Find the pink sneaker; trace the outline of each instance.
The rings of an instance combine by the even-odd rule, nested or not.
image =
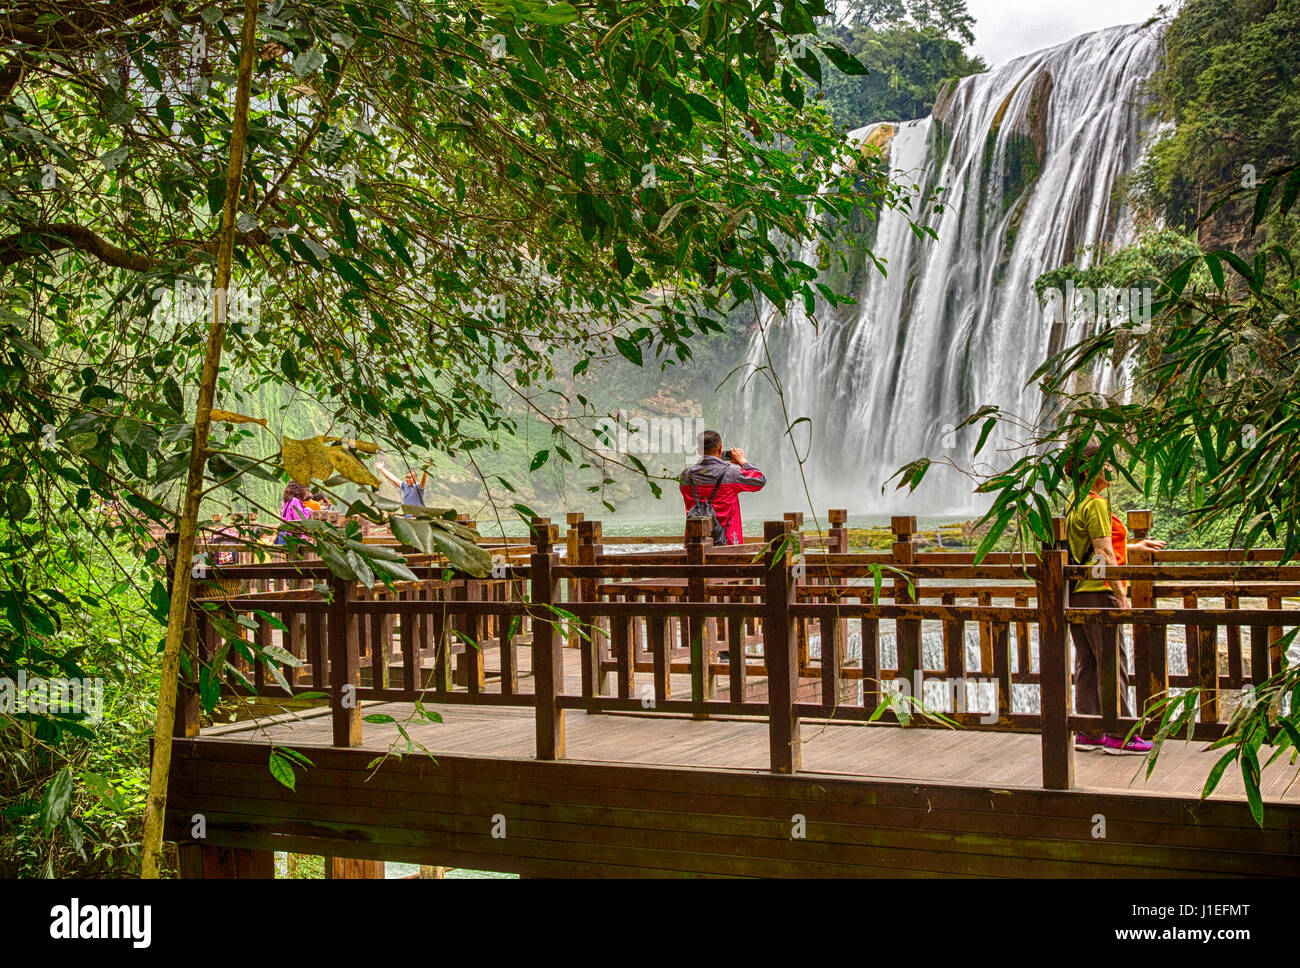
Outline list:
[[[1126,743],[1121,737],[1103,736],[1100,741],[1103,752],[1117,755],[1130,754],[1144,755],[1152,750],[1152,743],[1136,735]]]
[[[1074,745],[1074,749],[1082,751],[1092,751],[1102,748],[1102,738],[1093,736],[1080,732],[1075,734]]]

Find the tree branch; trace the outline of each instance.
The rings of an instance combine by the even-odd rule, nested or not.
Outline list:
[[[39,255],[42,250],[31,245],[34,236],[44,242],[44,251],[53,252],[70,248],[92,255],[107,265],[139,272],[146,272],[165,264],[166,260],[133,252],[108,242],[91,229],[74,223],[59,222],[25,226],[24,230],[0,239],[0,267],[6,267]],[[259,228],[249,232],[236,232],[236,240],[239,246],[268,244],[271,238],[264,229]],[[219,244],[218,240],[206,241],[184,240],[167,244],[167,248],[179,244],[195,250],[217,254]]]
[[[32,237],[42,240],[46,251],[53,252],[69,248],[80,250],[94,256],[108,265],[144,273],[159,264],[158,259],[130,252],[107,241],[88,228],[74,223],[58,222],[31,226],[22,231],[0,239],[0,266],[9,266],[39,254],[39,250],[31,246]]]

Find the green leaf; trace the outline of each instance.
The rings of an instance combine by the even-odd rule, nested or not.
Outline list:
[[[522,19],[547,26],[560,26],[574,22],[578,19],[578,12],[574,6],[567,2],[559,2],[551,5],[544,10],[527,12],[522,15]]]
[[[415,548],[422,553],[427,554],[432,553],[432,529],[430,523],[418,519],[393,516],[390,520],[390,527],[394,537],[404,545]]]
[[[450,533],[440,527],[433,527],[432,532],[432,541],[437,551],[446,557],[451,565],[459,570],[476,577],[484,577],[490,574],[492,566],[491,555],[475,543]]]
[[[693,117],[690,110],[684,102],[679,97],[673,97],[668,102],[666,109],[668,115],[674,126],[684,134],[689,135],[694,125]]]
[[[537,452],[532,459],[530,466],[530,472],[536,471],[547,462],[549,455],[549,451],[544,449]]]
[[[633,271],[634,263],[626,244],[620,243],[615,250],[615,257],[617,269],[622,277],[626,278]]]
[[[420,447],[428,447],[426,439],[413,422],[403,414],[394,412],[390,414],[390,418],[397,427],[400,433],[410,442]]]
[[[292,69],[294,74],[299,77],[304,77],[317,71],[325,62],[325,54],[317,49],[313,48],[297,55],[292,63]]]
[[[343,200],[338,205],[338,215],[344,231],[344,238],[350,247],[356,247],[358,243],[358,230],[347,201]]]
[[[372,559],[371,563],[375,570],[402,581],[418,581],[418,576],[403,562],[396,562],[383,559]]]
[[[168,376],[164,380],[162,386],[164,400],[169,409],[178,417],[182,417],[184,413],[184,399],[180,387],[172,377]]]
[[[174,113],[169,100],[165,93],[159,95],[155,103],[155,111],[160,120],[169,131],[174,126]]]
[[[639,346],[634,341],[615,335],[613,338],[616,347],[621,355],[628,360],[638,366],[643,366],[643,361],[642,354]]]
[[[1225,278],[1222,263],[1212,252],[1204,256],[1204,261],[1209,271],[1215,286],[1220,290],[1223,290],[1225,286]]]
[[[846,50],[834,44],[820,44],[820,48],[834,66],[844,74],[852,76],[866,75],[870,73],[867,68]]]
[[[268,765],[271,775],[284,786],[296,792],[296,778],[292,762],[286,757],[273,749],[270,754]]]
[[[8,487],[7,498],[8,512],[13,520],[18,521],[25,519],[32,509],[32,502],[25,486],[16,482]]]
[[[1208,776],[1201,795],[1202,799],[1210,796],[1219,783],[1225,769],[1231,762],[1235,761],[1240,753],[1240,749],[1232,749],[1215,763]]]
[[[973,453],[974,455],[978,455],[988,438],[997,421],[996,417],[989,417],[984,422],[982,426],[980,435]]]
[[[71,802],[73,791],[73,778],[70,765],[65,765],[55,775],[47,787],[41,802],[39,816],[42,827],[46,834],[52,833],[57,826],[64,820]]]
[[[816,33],[816,26],[804,5],[798,0],[792,0],[782,4],[781,25],[791,34],[795,35]]]

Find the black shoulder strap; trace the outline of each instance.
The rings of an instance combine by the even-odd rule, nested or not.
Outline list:
[[[694,472],[686,474],[686,483],[692,493],[695,503],[700,503],[699,493],[696,488]],[[725,477],[725,468],[722,476],[720,476],[711,493],[708,502],[711,505]],[[698,464],[696,467],[691,469],[693,471],[698,468]]]
[[[724,471],[720,475],[710,495],[708,504],[712,505],[712,504],[717,492],[724,480],[726,470],[724,467]]]

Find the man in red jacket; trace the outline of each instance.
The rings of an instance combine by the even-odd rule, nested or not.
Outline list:
[[[700,438],[701,459],[695,464],[687,467],[682,473],[680,490],[688,513],[697,501],[711,502],[725,533],[725,545],[737,545],[743,543],[743,527],[738,498],[740,492],[757,491],[765,487],[765,477],[760,470],[747,462],[742,448],[733,448],[724,455],[722,449],[722,438],[717,431],[705,431]]]

